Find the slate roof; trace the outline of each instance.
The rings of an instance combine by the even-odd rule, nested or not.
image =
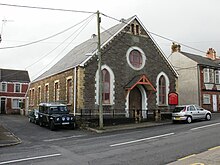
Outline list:
[[[67,70],[75,67],[78,65],[83,64],[83,63],[91,58],[91,55],[93,55],[96,53],[97,49],[97,36],[94,37],[86,41],[72,49],[72,50],[59,61],[47,71],[40,76],[36,79],[33,81],[37,81],[42,79],[53,75]],[[110,40],[116,35],[132,20],[137,16],[133,16],[133,17],[123,21],[125,23],[120,23],[101,33],[100,37],[101,39],[101,47],[102,47]],[[89,54],[90,56],[87,55]]]
[[[183,52],[181,51],[182,54],[187,57],[191,59],[199,64],[209,66],[216,67],[220,67],[219,63],[220,61],[218,60],[213,60],[209,58],[198,55],[193,54],[185,52]]]
[[[35,82],[51,76],[62,72],[76,67],[80,65],[81,66],[82,66],[91,58],[96,54],[97,50],[97,36],[86,41],[72,49],[72,50],[59,61],[47,71],[34,80],[33,82]],[[134,16],[126,20],[123,20],[123,22],[116,25],[105,31],[101,33],[100,37],[101,41],[101,48],[103,47],[109,42],[118,34],[131,22],[135,19],[136,19],[141,23],[137,16]],[[175,74],[177,75],[177,73],[168,60],[165,56],[164,53],[163,55],[167,61],[174,73]],[[146,32],[148,31],[145,28]],[[90,54],[90,56],[87,55]]]
[[[29,76],[28,71],[20,70],[2,69],[0,69],[0,82],[4,82],[2,81],[9,82],[16,82],[29,83],[30,81],[30,80]]]

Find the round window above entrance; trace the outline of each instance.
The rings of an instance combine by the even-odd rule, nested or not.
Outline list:
[[[145,63],[145,59],[146,59],[144,52],[139,48],[134,46],[132,47],[130,47],[127,52],[126,57],[127,55],[127,61],[130,67],[135,70],[140,70],[144,67]]]

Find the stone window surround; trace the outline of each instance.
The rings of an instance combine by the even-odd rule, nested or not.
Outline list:
[[[169,88],[169,84],[170,84],[168,76],[167,77],[166,73],[162,72],[160,72],[157,77],[156,82],[156,105],[161,106],[168,106],[168,100]],[[159,79],[162,75],[163,76],[165,77],[166,85],[166,97],[165,104],[161,105],[159,103]]]
[[[144,65],[145,67],[146,58],[145,54],[142,49],[136,46],[132,46],[127,50],[126,54],[127,62],[131,68],[135,70],[139,70],[143,69]],[[138,68],[135,67],[131,64],[130,59],[129,57],[132,50],[136,50],[140,52],[142,57],[142,65]]]
[[[113,72],[111,68],[108,66],[104,64],[103,66],[102,64],[101,70],[105,69],[109,72],[110,76],[110,100],[109,104],[102,104],[105,105],[113,105],[114,103],[114,99],[115,99],[114,97],[115,93],[114,88],[115,90],[115,77]],[[96,88],[95,93],[95,104],[99,105],[99,79],[98,70],[97,70],[95,78],[95,90]]]
[[[70,80],[72,84],[72,90],[73,88],[73,76],[68,76],[66,79],[66,95],[67,105],[72,105],[73,100],[73,90],[71,94],[72,96],[70,96],[70,100],[71,99],[69,103],[67,98],[69,97],[67,96],[68,94],[68,89],[69,91],[68,86],[68,81]]]

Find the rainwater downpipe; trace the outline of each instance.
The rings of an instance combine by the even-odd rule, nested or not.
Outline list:
[[[77,79],[76,81],[77,75],[76,77],[77,71],[77,67],[75,67],[74,70],[74,117],[76,114],[76,88],[77,84],[76,86]]]

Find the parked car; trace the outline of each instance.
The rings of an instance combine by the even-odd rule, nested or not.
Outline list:
[[[199,105],[179,105],[178,107],[177,105],[173,111],[172,115],[172,119],[173,123],[177,122],[178,121],[187,121],[185,122],[190,123],[194,120],[199,120],[203,119],[207,120],[211,120],[212,115],[211,112],[198,106]]]
[[[39,106],[39,125],[42,126],[46,125],[47,127],[48,125],[51,130],[54,130],[61,126],[67,126],[74,130],[75,127],[75,119],[74,115],[70,114],[69,113],[69,112],[66,105],[65,104],[55,103],[40,103]]]
[[[39,119],[38,115],[39,111],[38,109],[35,109],[31,110],[28,116],[29,120],[29,122],[33,123],[38,124],[39,120]]]

